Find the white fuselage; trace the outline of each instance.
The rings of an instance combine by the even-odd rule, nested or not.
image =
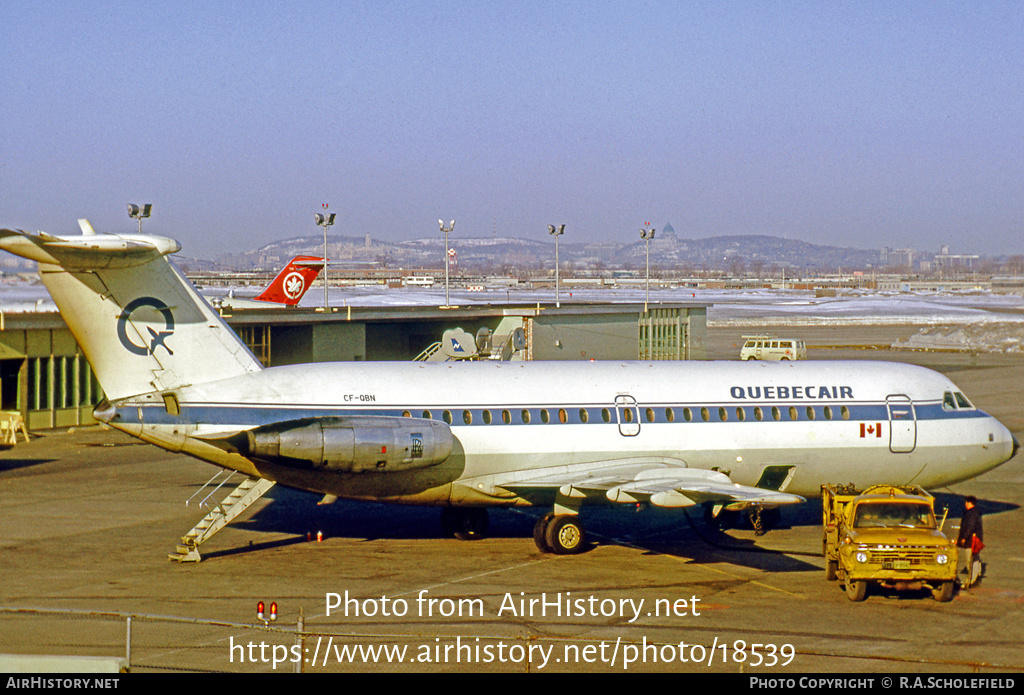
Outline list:
[[[943,405],[945,394],[959,390],[948,378],[927,369],[901,363],[843,362],[743,363],[739,362],[611,363],[530,362],[518,363],[336,363],[280,367],[179,389],[180,415],[171,415],[157,393],[118,401],[112,425],[160,445],[288,485],[337,496],[431,504],[505,505],[531,503],[500,487],[533,470],[574,468],[638,457],[664,459],[686,467],[721,470],[739,484],[775,487],[802,496],[817,495],[823,483],[916,484],[930,489],[973,477],[1009,459],[1016,449],[1012,435],[997,420],[974,408]],[[415,471],[387,473],[314,473],[249,461],[214,444],[218,436],[266,424],[311,417],[360,415],[425,418],[448,422],[455,441],[453,452],[444,463]]]

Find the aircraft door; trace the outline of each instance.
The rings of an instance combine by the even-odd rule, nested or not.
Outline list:
[[[902,395],[889,395],[886,400],[889,418],[890,432],[890,451],[894,453],[909,453],[915,449],[917,431],[915,410],[912,402],[909,397]]]
[[[634,398],[628,395],[620,395],[615,397],[615,402],[618,426],[620,434],[624,436],[635,436],[639,434],[640,430],[640,423],[638,407]]]

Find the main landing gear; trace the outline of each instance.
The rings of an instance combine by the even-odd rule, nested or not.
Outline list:
[[[538,520],[534,527],[533,536],[538,549],[545,553],[564,554],[575,554],[584,550],[586,537],[584,528],[577,515],[573,514],[556,514],[552,511]]]
[[[534,541],[541,552],[565,555],[580,553],[586,548],[586,534],[582,523],[576,514],[550,512],[536,522],[533,533]],[[461,507],[446,507],[441,510],[440,520],[444,534],[462,540],[477,540],[487,537],[489,521],[487,510],[483,508]]]

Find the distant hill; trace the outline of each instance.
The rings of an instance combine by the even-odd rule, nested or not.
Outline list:
[[[870,269],[879,267],[880,251],[827,246],[763,235],[724,236],[681,240],[671,235],[651,241],[651,265],[660,269],[748,271],[786,267],[798,270]],[[443,264],[444,240],[441,236],[394,242],[338,235],[328,235],[329,253],[333,262],[355,266],[374,265],[408,268],[440,268]],[[459,270],[506,271],[521,267],[552,267],[554,260],[554,242],[509,238],[461,238],[453,235],[449,240],[450,247],[456,250]],[[644,266],[646,252],[644,242],[640,240],[627,244],[607,242],[559,242],[560,262],[579,268],[635,268]],[[316,234],[277,241],[259,248],[220,259],[223,264],[244,269],[276,267],[298,254],[323,255],[323,237]]]

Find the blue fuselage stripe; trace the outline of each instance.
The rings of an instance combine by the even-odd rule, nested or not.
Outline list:
[[[566,424],[615,425],[636,422],[642,424],[705,424],[728,423],[738,424],[786,422],[884,422],[890,419],[888,406],[884,402],[835,406],[797,404],[733,405],[590,405],[570,404],[547,406],[471,408],[424,406],[402,408],[337,406],[280,406],[265,404],[181,404],[180,415],[170,415],[161,405],[119,407],[119,422],[172,425],[211,424],[226,426],[251,427],[283,421],[320,417],[375,416],[426,418],[442,421],[454,426],[474,426]],[[967,419],[989,417],[981,410],[946,410],[940,403],[930,404],[914,404],[914,416],[904,419],[918,421]]]

